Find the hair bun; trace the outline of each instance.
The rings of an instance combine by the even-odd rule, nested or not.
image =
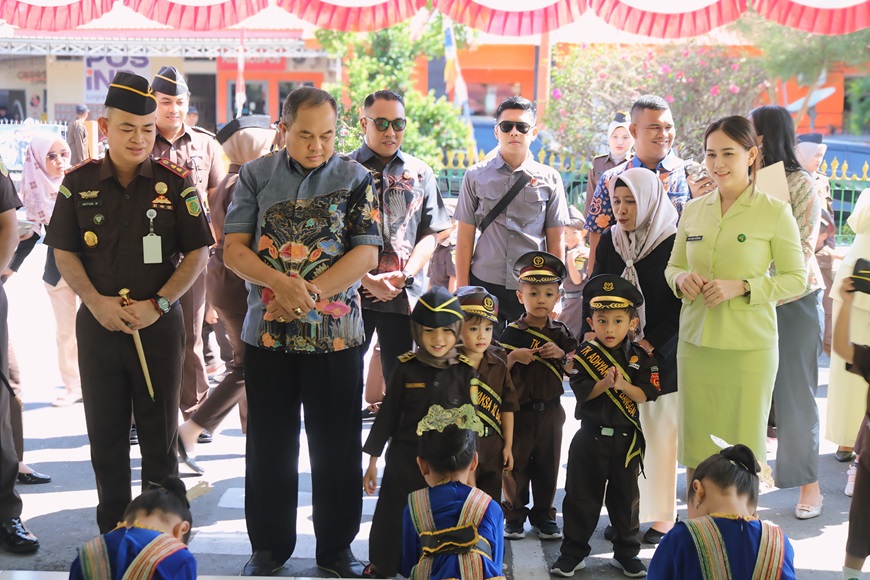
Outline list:
[[[751,473],[756,474],[760,472],[761,468],[754,454],[750,448],[742,444],[737,444],[724,449],[719,453],[730,460],[738,463]]]
[[[166,477],[161,484],[164,489],[173,494],[181,498],[183,505],[188,508],[191,507],[187,498],[187,492],[185,484],[178,477]]]

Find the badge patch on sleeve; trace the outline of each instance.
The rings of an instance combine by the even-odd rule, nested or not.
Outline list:
[[[184,200],[190,216],[197,217],[202,213],[201,205],[199,201],[198,196],[194,195]]]
[[[69,198],[71,197],[71,192],[66,186],[62,185],[59,187],[59,191],[64,197]]]

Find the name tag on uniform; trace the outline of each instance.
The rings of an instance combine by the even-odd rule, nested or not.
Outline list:
[[[420,383],[405,383],[404,388],[408,389],[426,388],[426,384],[422,382],[418,382]]]
[[[158,264],[162,263],[162,251],[161,236],[154,234],[150,234],[143,237],[143,248],[144,264]]]
[[[704,237],[700,235],[695,235],[697,236],[688,236],[686,240],[688,242],[701,241]]]

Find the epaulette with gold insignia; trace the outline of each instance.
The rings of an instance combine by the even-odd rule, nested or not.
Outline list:
[[[409,361],[415,358],[417,354],[413,351],[408,351],[398,357],[399,361],[404,363]]]
[[[604,159],[608,157],[610,155],[608,154],[602,154],[593,157],[593,161],[599,159]]]
[[[184,168],[174,163],[168,159],[164,158],[157,159],[158,164],[171,171],[182,178],[186,178],[190,174],[190,170]]]
[[[215,133],[213,133],[201,127],[197,126],[192,126],[191,128],[193,131],[207,135],[212,138],[216,137]]]
[[[89,158],[71,167],[65,171],[65,174],[69,174],[82,167],[94,163],[100,163],[100,159]]]
[[[458,360],[461,362],[473,367],[475,366],[474,362],[468,357],[466,355],[460,354],[458,356]]]

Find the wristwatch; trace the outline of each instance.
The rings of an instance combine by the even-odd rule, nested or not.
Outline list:
[[[751,288],[749,283],[748,280],[743,280],[743,286],[744,292],[742,296],[745,297],[749,297],[751,294]]]
[[[150,299],[152,303],[158,311],[161,316],[169,312],[171,308],[171,304],[168,299],[160,295],[156,295]]]
[[[408,274],[405,270],[401,270],[403,271],[401,272],[404,277],[404,287],[409,287],[413,285],[415,280],[415,279],[414,275],[412,275]]]

